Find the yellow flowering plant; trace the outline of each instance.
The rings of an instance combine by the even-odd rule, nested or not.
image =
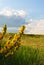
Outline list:
[[[21,28],[20,28],[18,33],[15,34],[12,40],[11,41],[11,36],[10,36],[4,46],[4,48],[0,49],[0,53],[4,54],[5,58],[6,57],[15,53],[16,51],[16,49],[17,51],[20,45],[21,37],[24,31],[25,27],[26,26],[21,26]],[[5,34],[7,29],[7,25],[4,25],[2,32],[3,38]],[[13,49],[13,50],[12,51],[12,49]]]

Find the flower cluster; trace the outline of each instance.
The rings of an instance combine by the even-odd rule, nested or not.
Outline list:
[[[5,24],[2,30],[2,35],[4,36],[6,32],[7,28],[7,25]]]
[[[3,39],[4,35],[6,34],[7,26],[8,25],[4,25],[4,26],[2,30],[2,35],[0,35],[0,40]]]
[[[25,28],[25,26],[23,26],[18,30],[20,31],[16,34],[15,34],[13,39],[11,40],[10,41],[11,37],[10,36],[6,43],[4,47],[4,48],[1,49],[0,52],[1,53],[5,54],[5,58],[6,57],[10,55],[14,54],[19,47],[20,45],[21,37]],[[5,24],[3,31],[3,36],[6,32],[6,26]],[[13,50],[12,51],[12,49],[13,49]]]

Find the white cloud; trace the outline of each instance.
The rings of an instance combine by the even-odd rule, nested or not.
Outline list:
[[[26,16],[26,12],[22,10],[18,10],[20,11],[17,11],[19,16],[24,16],[25,17]]]
[[[26,33],[31,34],[44,34],[44,19],[42,20],[31,20],[31,24],[30,21],[29,19],[27,26],[26,24]]]
[[[9,16],[14,16],[12,15],[24,17],[26,16],[26,12],[23,10],[16,10],[6,9],[2,9],[4,10],[0,10],[0,15]]]
[[[11,16],[12,16],[12,11],[8,10],[7,10],[3,9],[5,10],[0,11],[0,15]]]

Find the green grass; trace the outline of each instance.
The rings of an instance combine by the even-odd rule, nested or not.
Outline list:
[[[16,53],[11,56],[7,57],[8,58],[3,57],[2,53],[1,55],[0,53],[0,65],[44,65],[44,35],[22,35],[21,40],[21,45],[17,51],[16,52]],[[3,42],[3,44],[5,43],[9,36],[13,36],[12,37],[15,35],[11,33],[7,35],[6,34],[3,40],[1,41],[0,42],[0,43]],[[2,45],[2,46],[3,46],[4,45]]]
[[[36,49],[30,47],[22,46],[21,46],[18,51],[15,51],[17,52],[13,55],[6,58],[2,58],[2,60],[0,59],[2,63],[0,63],[0,65],[44,65],[44,52],[41,51],[40,52],[38,48]]]
[[[44,35],[23,35],[21,39],[21,44],[26,46],[30,46],[36,48],[44,48]]]

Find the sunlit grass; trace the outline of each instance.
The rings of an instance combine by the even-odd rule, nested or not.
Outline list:
[[[44,65],[44,35],[22,35],[21,41],[21,45],[18,50],[17,50],[15,54],[12,55],[7,57],[8,58],[3,57],[2,53],[1,55],[0,53],[0,65]],[[13,38],[14,34],[12,33],[9,34],[8,32],[3,39],[3,40],[0,41],[0,44],[2,41],[4,45],[9,36],[12,36]],[[7,36],[7,34],[8,34],[8,35]],[[3,45],[2,46],[3,48]]]

